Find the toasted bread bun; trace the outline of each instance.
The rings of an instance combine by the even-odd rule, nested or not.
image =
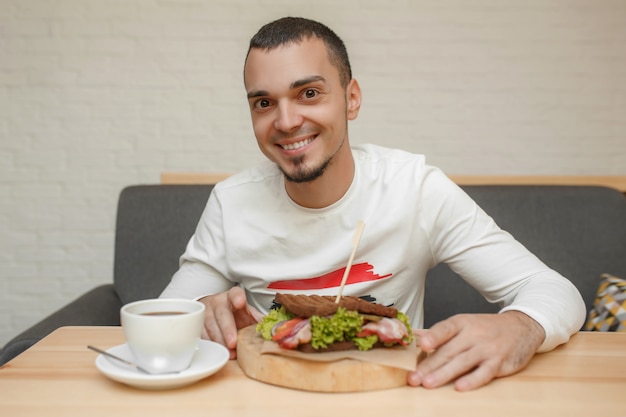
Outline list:
[[[324,348],[315,349],[311,343],[299,344],[296,349],[304,353],[314,353],[331,352],[340,351],[355,350],[357,349],[356,344],[352,341],[343,341],[341,342],[335,342],[331,344]],[[386,347],[382,342],[378,342],[372,346],[372,349]]]
[[[395,308],[369,302],[360,298],[351,296],[345,296],[341,298],[339,304],[335,303],[335,296],[304,295],[298,294],[289,294],[277,293],[275,297],[275,301],[283,306],[290,312],[300,317],[308,318],[315,315],[320,316],[328,316],[334,314],[340,306],[347,310],[356,311],[362,314],[367,314],[392,318],[397,317],[397,309]]]

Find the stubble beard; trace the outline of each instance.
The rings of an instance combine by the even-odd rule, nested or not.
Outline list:
[[[330,164],[332,159],[332,156],[328,158],[321,164],[315,167],[307,167],[305,163],[306,156],[302,155],[292,159],[292,162],[295,168],[291,174],[281,167],[279,167],[287,181],[294,183],[302,183],[311,182],[322,176]]]

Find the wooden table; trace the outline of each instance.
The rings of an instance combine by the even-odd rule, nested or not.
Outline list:
[[[537,355],[526,369],[513,376],[497,380],[479,390],[463,393],[455,392],[451,385],[432,390],[407,386],[388,390],[359,393],[311,393],[273,386],[252,380],[245,376],[235,361],[231,361],[217,374],[187,387],[164,391],[144,391],[111,381],[99,372],[94,364],[97,354],[86,348],[87,343],[107,348],[124,343],[120,327],[65,327],[56,331],[0,369],[0,416],[182,416],[288,416],[421,416],[533,416],[579,416],[626,417],[626,333],[578,333],[568,344],[548,353]]]

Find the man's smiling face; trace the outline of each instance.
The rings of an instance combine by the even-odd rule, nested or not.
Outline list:
[[[356,118],[360,102],[355,106],[350,93],[355,86],[355,80],[351,81],[345,90],[341,85],[338,69],[331,64],[324,42],[316,38],[309,38],[297,43],[291,43],[269,50],[251,49],[244,70],[244,77],[255,135],[260,149],[269,159],[277,164],[290,182],[310,182],[320,177],[333,162],[333,157],[345,147],[349,152],[347,121]]]

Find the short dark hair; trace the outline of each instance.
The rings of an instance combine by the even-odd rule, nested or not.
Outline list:
[[[285,17],[269,23],[260,28],[258,32],[251,38],[247,56],[252,49],[259,49],[268,51],[287,44],[294,43],[299,43],[303,40],[315,37],[323,41],[326,47],[330,62],[338,69],[340,78],[341,85],[345,88],[352,78],[351,66],[349,60],[347,51],[344,43],[338,35],[329,28],[323,24],[309,19],[298,17]]]

